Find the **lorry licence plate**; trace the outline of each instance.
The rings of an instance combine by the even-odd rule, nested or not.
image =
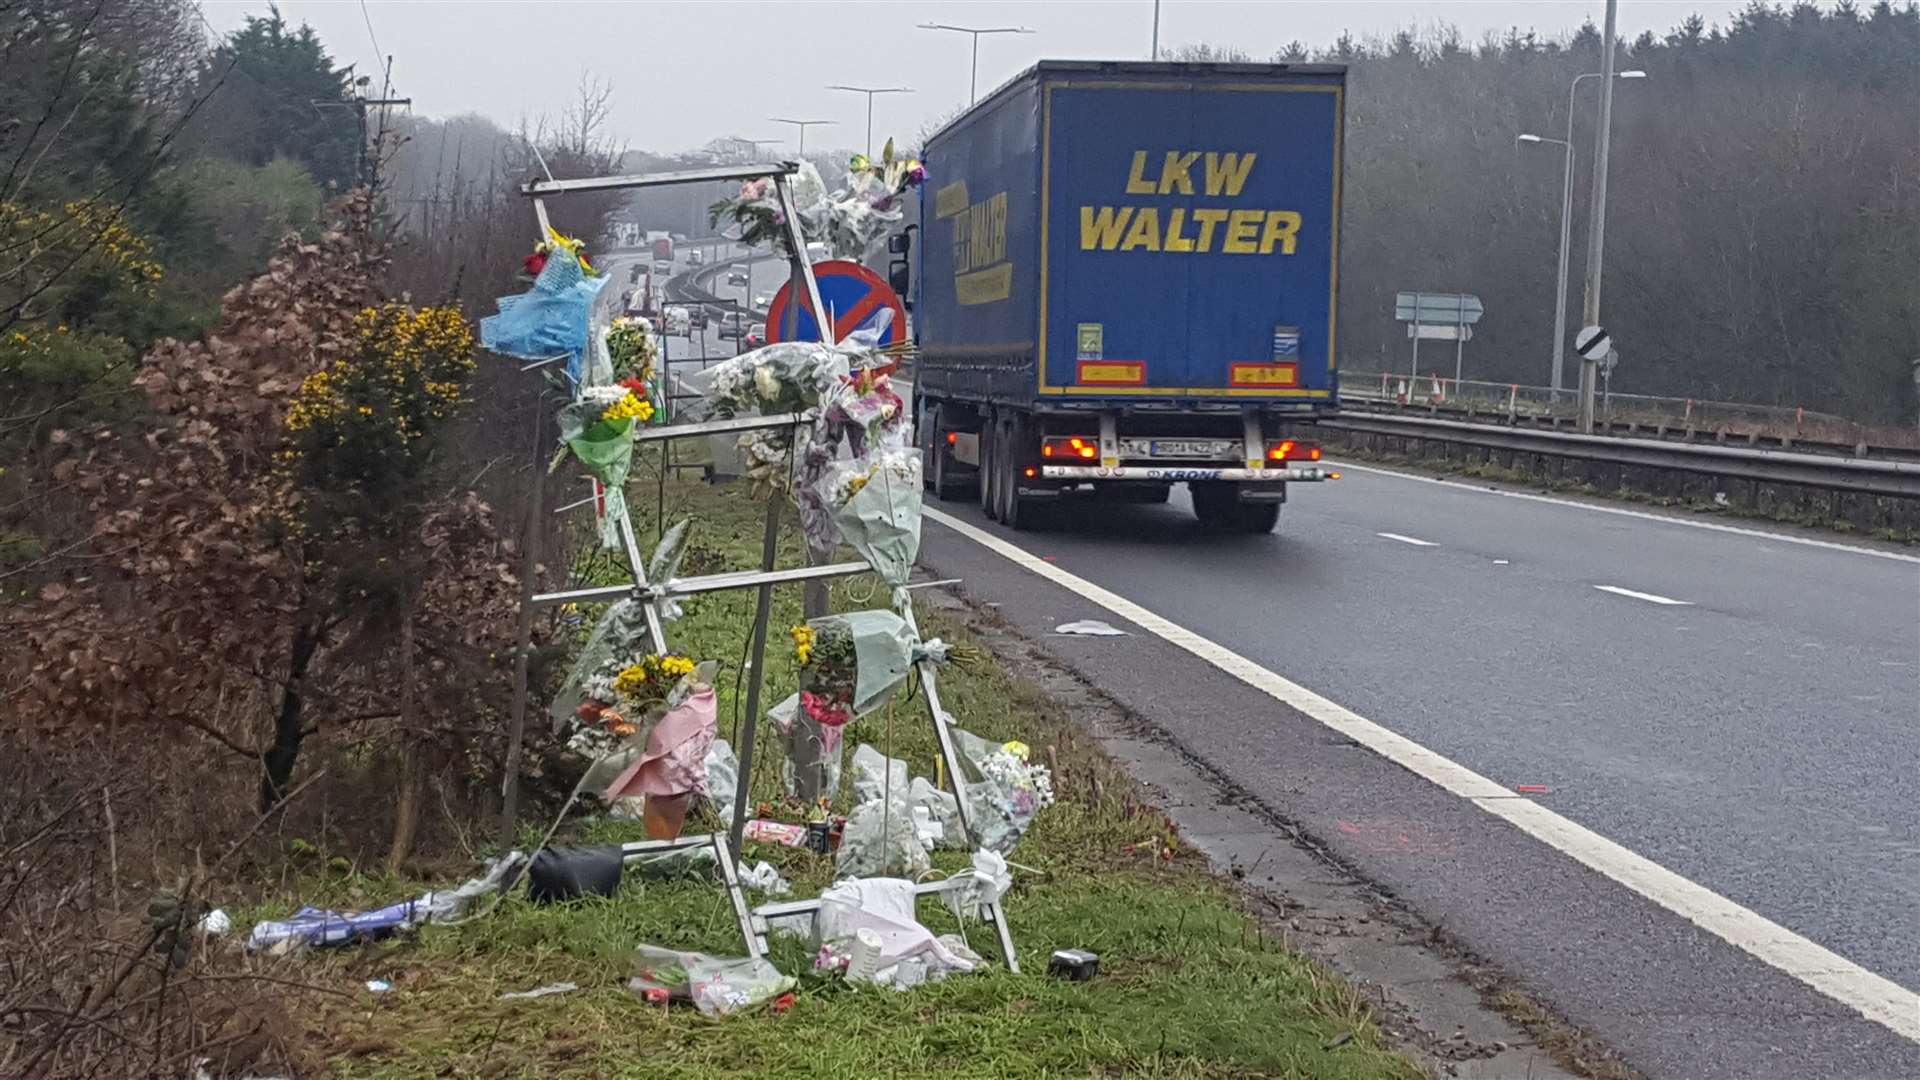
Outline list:
[[[1234,444],[1226,440],[1164,440],[1156,439],[1151,442],[1150,456],[1155,457],[1212,459],[1225,456]]]

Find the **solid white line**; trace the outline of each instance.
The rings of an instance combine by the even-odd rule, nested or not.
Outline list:
[[[1496,488],[1347,462],[1338,462],[1338,469],[1368,473],[1448,487],[1470,492],[1562,506],[1686,527],[1919,564],[1920,555],[1916,555],[1715,522],[1691,519],[1619,507],[1598,505],[1541,494]]]
[[[1380,537],[1419,547],[1439,546],[1435,543],[1391,532],[1377,532],[1376,535]]]
[[[1009,542],[929,507],[924,516],[1022,567],[1057,584],[1220,669],[1510,824],[1544,843],[1901,1036],[1920,1043],[1920,996],[1536,803],[1509,798],[1511,792],[1487,778],[1122,597],[1044,561]]]
[[[1660,605],[1677,606],[1691,606],[1692,602],[1641,592],[1612,585],[1594,585],[1594,589],[1622,596],[1633,598]]]

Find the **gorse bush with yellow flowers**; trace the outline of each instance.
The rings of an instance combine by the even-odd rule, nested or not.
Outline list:
[[[280,455],[290,486],[308,494],[309,505],[331,519],[343,511],[337,500],[365,502],[368,510],[381,510],[422,475],[431,457],[434,436],[462,405],[466,380],[475,368],[475,338],[465,317],[456,308],[388,304],[362,310],[354,322],[355,350],[307,376],[286,411],[287,445]]]

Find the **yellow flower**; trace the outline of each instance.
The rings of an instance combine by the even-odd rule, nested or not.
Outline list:
[[[644,663],[636,663],[625,668],[617,674],[613,682],[615,692],[624,696],[635,696],[644,689],[649,679]]]
[[[815,639],[815,631],[809,626],[803,624],[790,627],[790,632],[795,644],[795,654],[798,661],[803,665],[809,662]]]
[[[663,657],[660,663],[661,672],[670,677],[678,678],[691,673],[696,665],[689,658],[676,656]]]
[[[644,423],[653,417],[654,409],[651,403],[630,392],[624,398],[610,406],[603,412],[602,419],[612,421],[630,418],[636,419]]]

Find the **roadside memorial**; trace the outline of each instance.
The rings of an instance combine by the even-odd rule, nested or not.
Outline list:
[[[527,313],[526,298],[507,298],[494,339],[527,355],[549,342],[566,346],[571,399],[559,410],[563,445],[591,481],[602,541],[622,553],[630,582],[534,594],[534,607],[608,603],[549,712],[575,748],[596,761],[573,795],[589,790],[617,804],[639,795],[649,840],[563,856],[545,849],[535,856],[555,898],[616,888],[622,867],[710,851],[739,923],[746,959],[730,960],[643,946],[634,990],[649,1000],[700,995],[706,982],[734,986],[709,1003],[717,1014],[786,989],[764,959],[768,921],[747,909],[738,856],[747,825],[773,587],[874,571],[890,588],[887,606],[815,620],[795,636],[796,649],[817,641],[823,651],[793,702],[815,741],[839,751],[838,727],[882,704],[913,675],[958,795],[945,805],[914,811],[915,787],[884,782],[876,827],[871,803],[840,848],[844,862],[864,861],[863,851],[881,851],[875,868],[886,871],[896,809],[909,868],[937,834],[974,848],[973,805],[991,812],[993,836],[1007,834],[1000,788],[986,801],[965,792],[961,778],[982,773],[961,757],[938,696],[937,667],[955,658],[944,642],[920,640],[907,583],[919,544],[920,462],[906,432],[904,404],[881,367],[891,359],[874,347],[884,324],[838,341],[787,341],[736,357],[704,373],[709,418],[697,423],[665,423],[650,326],[621,319],[602,329],[578,327],[572,317],[591,315],[590,266],[548,226],[543,199],[567,194],[726,179],[744,182],[733,216],[754,236],[772,241],[790,257],[790,289],[822,312],[817,282],[804,253],[817,228],[835,248],[873,247],[900,216],[899,195],[926,175],[918,163],[894,159],[890,148],[879,163],[855,161],[846,189],[828,196],[811,169],[786,163],[658,175],[535,181],[522,185],[550,242],[531,294],[572,302],[547,307],[566,332],[520,328],[507,316]],[[681,577],[677,564],[686,533],[677,525],[648,560],[639,547],[621,489],[638,444],[727,434],[742,440],[754,493],[768,502],[760,569]],[[666,631],[680,600],[703,592],[753,588],[757,597],[747,645],[743,722],[729,762],[731,826],[726,832],[679,836],[690,800],[709,791],[716,720],[714,665],[674,652]],[[775,568],[782,505],[792,499],[805,537],[814,553],[848,543],[861,561]],[[964,908],[993,923],[1007,966],[1018,972],[1018,958],[998,900],[1005,886],[979,891],[980,874],[966,872],[946,885],[974,897]],[[941,970],[968,970],[979,958],[937,949]],[[777,892],[784,884],[770,865],[751,869],[755,884]],[[807,847],[831,848],[826,824],[805,829]],[[908,923],[918,886],[903,881]],[[547,280],[570,266],[579,281]]]

